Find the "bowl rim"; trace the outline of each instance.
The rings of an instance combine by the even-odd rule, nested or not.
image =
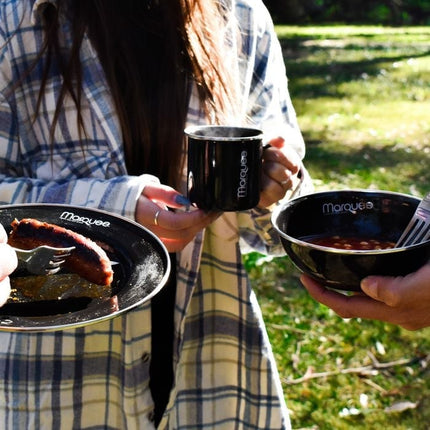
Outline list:
[[[306,248],[309,248],[335,254],[350,255],[374,255],[389,254],[410,250],[421,247],[430,243],[430,239],[417,244],[404,247],[382,249],[364,250],[350,249],[352,250],[328,247],[311,243],[297,238],[282,231],[277,224],[277,220],[282,211],[288,207],[293,205],[312,196],[320,196],[326,194],[345,194],[349,193],[394,195],[402,197],[406,197],[414,199],[418,202],[422,199],[420,198],[409,194],[384,190],[374,189],[370,190],[366,189],[355,188],[351,189],[329,190],[316,192],[296,197],[288,201],[277,206],[274,210],[271,217],[271,222],[273,227],[281,237],[291,242]]]

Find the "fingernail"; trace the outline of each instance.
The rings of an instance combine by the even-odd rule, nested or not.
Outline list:
[[[188,209],[191,205],[191,201],[190,203],[189,199],[182,195],[176,195],[175,197],[175,201],[176,203],[186,207]]]
[[[366,278],[362,280],[361,285],[362,290],[367,294],[371,296],[373,296],[377,288],[377,281],[372,278]]]

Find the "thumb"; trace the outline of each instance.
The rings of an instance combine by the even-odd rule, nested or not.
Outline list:
[[[430,264],[426,264],[418,270],[403,277],[374,276],[370,276],[362,280],[361,287],[364,293],[378,301],[382,301],[388,304],[398,301],[396,299],[402,296],[411,300],[417,299],[421,301],[430,300]]]
[[[405,300],[405,298],[412,301],[414,295],[417,291],[413,288],[414,286],[413,281],[407,277],[370,276],[362,280],[361,287],[364,293],[375,300],[382,302],[392,307],[398,306],[400,302]],[[406,298],[404,293],[409,290]]]
[[[266,144],[272,146],[270,147],[283,148],[285,143],[285,139],[279,136],[277,137],[271,138]]]
[[[0,223],[0,243],[6,243],[8,239],[7,233],[6,232],[3,226]]]
[[[363,292],[370,297],[376,300],[384,302],[383,296],[384,294],[383,288],[380,288],[379,282],[380,278],[381,277],[371,276],[362,280],[360,285]],[[387,280],[385,280],[385,285],[387,282]]]

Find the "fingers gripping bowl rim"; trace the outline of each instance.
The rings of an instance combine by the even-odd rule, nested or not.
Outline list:
[[[296,198],[277,208],[272,215],[272,224],[277,231],[286,253],[297,267],[317,281],[331,288],[349,291],[360,291],[360,281],[368,275],[403,276],[416,270],[430,260],[430,241],[412,246],[400,248],[364,250],[338,249],[308,242],[311,238],[333,236],[359,238],[373,238],[383,241],[396,242],[421,199],[409,195],[387,191],[359,190],[341,190],[320,192]]]

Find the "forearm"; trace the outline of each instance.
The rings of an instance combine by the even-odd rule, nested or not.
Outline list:
[[[154,178],[149,175],[143,175],[139,177],[127,176],[120,176],[109,179],[87,178],[72,179],[67,181],[44,181],[37,179],[8,177],[0,174],[0,204],[38,203],[55,203],[89,207],[101,209],[134,219],[136,204],[138,198],[144,186],[149,181],[153,182]]]

